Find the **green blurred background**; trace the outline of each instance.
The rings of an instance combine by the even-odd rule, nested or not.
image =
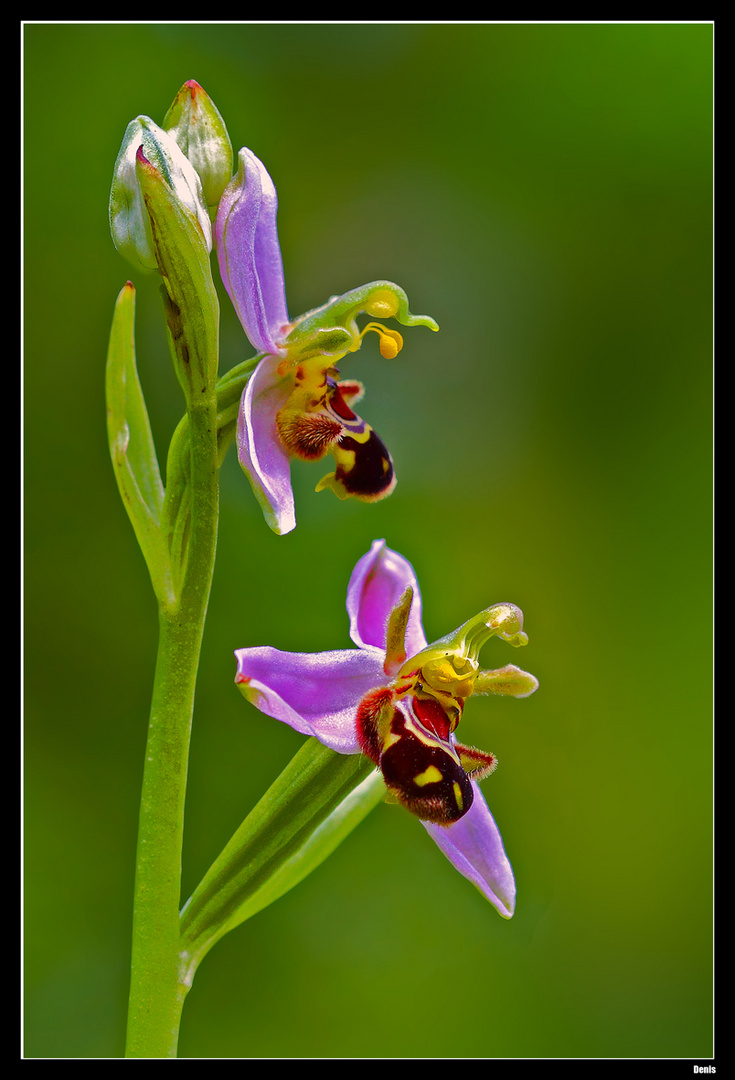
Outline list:
[[[463,740],[497,752],[501,768],[483,785],[518,877],[518,914],[507,923],[450,866],[410,814],[381,805],[315,875],[218,944],[202,965],[184,1009],[181,1057],[706,1057],[712,1054],[711,376],[712,28],[708,25],[36,25],[25,26],[25,1052],[28,1057],[114,1057],[123,1054],[136,820],[156,638],[156,613],[146,571],[117,493],[105,442],[104,361],[113,303],[128,276],[136,283],[138,361],[161,459],[183,406],[166,350],[157,284],[125,264],[109,241],[107,203],[112,166],[127,122],[142,112],[160,122],[182,82],[195,77],[216,100],[236,148],[246,144],[265,161],[278,187],[280,232],[292,315],[373,278],[388,277],[407,289],[413,311],[434,315],[442,331],[409,330],[401,357],[385,362],[372,339],[342,371],[367,383],[364,413],[392,449],[400,481],[392,498],[376,506],[343,503],[313,491],[324,465],[294,467],[298,529],[283,539],[270,534],[232,453],[223,467],[219,553],[202,661],[192,746],[184,858],[185,897],[254,803],[299,747],[302,737],[251,709],[234,687],[233,648],[261,644],[308,651],[348,646],[344,591],[354,563],[379,536],[412,560],[422,584],[426,632],[438,637],[489,603],[508,599],[522,606],[531,642],[521,655],[494,641],[482,653],[486,667],[517,661],[540,678],[541,690],[527,701],[477,699],[465,713]],[[222,371],[251,353],[222,289]]]

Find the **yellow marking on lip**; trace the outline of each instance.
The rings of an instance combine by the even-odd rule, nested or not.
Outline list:
[[[433,765],[429,765],[425,771],[413,777],[413,781],[417,786],[422,787],[427,784],[439,782],[443,779],[442,774],[438,768]]]
[[[383,753],[392,746],[403,738],[403,734],[389,731],[383,740],[381,749]]]
[[[459,784],[455,781],[453,785],[454,793],[457,806],[460,811],[463,809],[463,800],[461,790]]]

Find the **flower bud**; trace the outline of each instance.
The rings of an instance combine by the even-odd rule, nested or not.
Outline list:
[[[146,160],[159,171],[179,202],[193,215],[203,236],[208,252],[212,246],[211,223],[204,204],[201,185],[198,175],[173,138],[146,116],[139,116],[128,125],[115,165],[111,190],[109,211],[112,239],[118,251],[139,269],[150,271],[158,268],[150,221],[143,198],[136,163],[137,152],[140,148]]]
[[[195,80],[189,80],[180,89],[163,122],[163,128],[173,138],[199,175],[205,202],[213,219],[225,187],[231,179],[233,168],[233,154],[231,142],[223,119],[209,96]]]

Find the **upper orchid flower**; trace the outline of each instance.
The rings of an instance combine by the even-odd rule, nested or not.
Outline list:
[[[390,797],[418,816],[451,863],[477,886],[503,916],[510,919],[515,907],[515,883],[499,832],[477,783],[496,769],[495,755],[462,745],[454,737],[466,700],[472,693],[528,696],[538,687],[537,679],[511,664],[494,671],[481,671],[477,660],[481,644],[494,634],[514,646],[527,644],[521,609],[510,603],[496,604],[429,646],[422,627],[420,594],[414,570],[405,558],[376,540],[354,568],[346,594],[351,637],[357,648],[317,653],[286,653],[270,647],[238,649],[236,683],[255,707],[342,754],[364,753],[380,768]]]
[[[373,502],[389,494],[395,485],[393,463],[387,449],[370,426],[351,409],[363,393],[360,382],[340,380],[336,364],[349,353],[359,350],[365,332],[376,332],[383,357],[394,358],[403,345],[401,334],[373,320],[360,329],[355,318],[365,312],[372,320],[393,318],[405,326],[422,325],[438,331],[438,325],[428,316],[411,316],[404,291],[389,281],[377,281],[351,291],[292,321],[287,311],[282,260],[276,227],[277,201],[275,187],[263,163],[245,147],[239,153],[239,168],[220,201],[214,230],[222,279],[249,340],[263,357],[243,392],[237,430],[238,456],[271,528],[281,535],[296,527],[290,475],[290,456],[316,461],[331,452],[337,468],[318,483],[317,490],[330,488],[341,498],[355,497]]]

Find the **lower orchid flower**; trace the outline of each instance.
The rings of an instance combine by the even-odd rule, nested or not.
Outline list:
[[[380,768],[391,801],[397,801],[418,817],[455,868],[477,886],[503,917],[511,918],[515,905],[515,882],[498,829],[477,783],[496,768],[496,756],[459,743],[454,736],[467,698],[474,693],[526,697],[538,689],[537,679],[513,665],[490,671],[481,670],[477,659],[481,645],[493,635],[516,647],[527,644],[521,610],[510,602],[493,605],[448,635],[428,645],[422,627],[420,594],[414,569],[403,556],[387,548],[384,541],[375,541],[353,570],[346,594],[351,638],[357,648],[315,653],[290,653],[267,647],[237,649],[237,686],[258,709],[342,754],[365,754]]]
[[[288,316],[282,261],[276,225],[277,201],[275,187],[263,163],[245,147],[239,153],[239,168],[220,200],[215,229],[221,276],[246,334],[262,357],[243,394],[237,428],[238,457],[271,528],[281,535],[296,527],[290,475],[290,457],[316,461],[332,453],[337,467],[320,481],[316,490],[332,489],[339,497],[375,501],[389,495],[396,483],[391,456],[379,436],[352,408],[364,391],[360,382],[341,379],[336,363],[360,348],[365,333],[376,332],[383,357],[394,358],[404,345],[401,333],[373,320],[394,318],[404,326],[422,325],[438,331],[438,325],[429,316],[412,316],[404,291],[389,281],[376,281],[331,299],[322,306],[292,321]],[[364,312],[371,320],[361,330],[355,319]]]

